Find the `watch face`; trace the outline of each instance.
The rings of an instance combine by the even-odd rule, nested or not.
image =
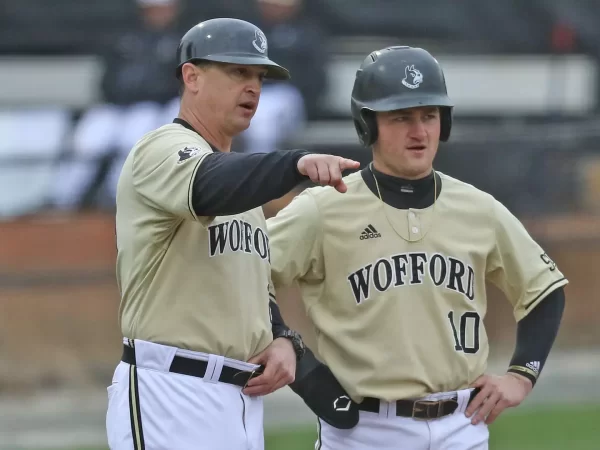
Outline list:
[[[287,330],[285,333],[287,337],[289,337],[293,345],[295,353],[296,353],[298,358],[302,357],[305,351],[305,346],[300,335],[298,333],[291,330]]]

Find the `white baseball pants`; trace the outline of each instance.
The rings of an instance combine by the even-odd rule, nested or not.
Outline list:
[[[319,435],[315,446],[315,450],[369,450],[373,449],[382,450],[487,450],[489,434],[487,425],[482,422],[477,425],[471,425],[471,419],[466,417],[464,413],[466,409],[471,391],[467,389],[456,392],[436,394],[425,398],[427,400],[436,400],[458,394],[458,400],[459,406],[453,414],[434,420],[417,420],[412,418],[400,417],[395,416],[395,402],[381,402],[379,414],[360,410],[360,418],[359,423],[355,428],[348,430],[342,430],[332,427],[319,419],[318,427]]]
[[[114,373],[112,383],[108,388],[108,405],[106,424],[109,449],[114,450],[264,450],[263,419],[263,397],[252,397],[242,394],[240,387],[217,381],[224,365],[243,370],[253,370],[257,366],[219,356],[178,349],[171,347],[135,340],[136,366],[120,362]],[[208,361],[208,369],[204,378],[168,372],[175,354],[182,356]]]

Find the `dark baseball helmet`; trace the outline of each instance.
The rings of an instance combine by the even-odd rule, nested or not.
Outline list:
[[[244,65],[258,65],[265,66],[268,70],[266,77],[274,79],[290,79],[289,71],[269,59],[267,39],[262,31],[256,26],[246,21],[230,18],[217,18],[204,21],[191,28],[182,38],[177,50],[177,58],[178,64],[176,72],[177,77],[181,77],[181,67],[187,62],[192,62],[201,60]]]
[[[351,110],[357,133],[362,144],[368,147],[377,141],[378,134],[375,113],[424,106],[440,106],[441,124],[440,141],[447,141],[450,135],[453,103],[448,96],[444,74],[437,60],[424,49],[405,46],[395,46],[372,52],[363,62],[356,74],[351,100]]]

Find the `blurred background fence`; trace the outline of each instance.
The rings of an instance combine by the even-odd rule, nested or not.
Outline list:
[[[266,85],[253,126],[235,142],[235,152],[296,148],[347,155],[368,164],[371,154],[359,145],[350,116],[349,100],[355,71],[369,52],[390,45],[423,46],[435,55],[445,68],[449,94],[456,103],[452,139],[441,147],[436,168],[492,193],[519,217],[570,279],[567,310],[555,350],[535,398],[600,402],[600,301],[600,100],[600,3],[596,0],[222,0],[52,0],[2,0],[0,10],[0,448],[29,448],[102,440],[104,392],[120,354],[120,336],[117,324],[118,293],[115,285],[114,190],[121,164],[132,145],[144,132],[171,121],[177,115],[178,99],[173,67],[177,41],[188,28],[205,19],[226,16],[250,20],[262,27],[269,40],[270,56],[292,71],[291,83]],[[507,302],[493,288],[487,320],[492,346],[491,367],[503,370],[512,349],[515,328]],[[312,338],[293,290],[279,296],[287,320]],[[264,207],[270,216],[292,198],[295,192]],[[87,410],[94,413],[85,425],[75,425]],[[267,423],[276,423],[282,414],[270,414]]]

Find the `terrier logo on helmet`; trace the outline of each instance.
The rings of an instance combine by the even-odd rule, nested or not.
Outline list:
[[[403,85],[411,89],[415,89],[419,87],[423,80],[423,76],[421,72],[415,68],[414,65],[406,66],[405,71],[405,77],[402,81]]]
[[[267,41],[266,37],[262,31],[256,29],[255,34],[255,39],[252,43],[256,50],[260,52],[261,53],[265,53],[267,49]]]

